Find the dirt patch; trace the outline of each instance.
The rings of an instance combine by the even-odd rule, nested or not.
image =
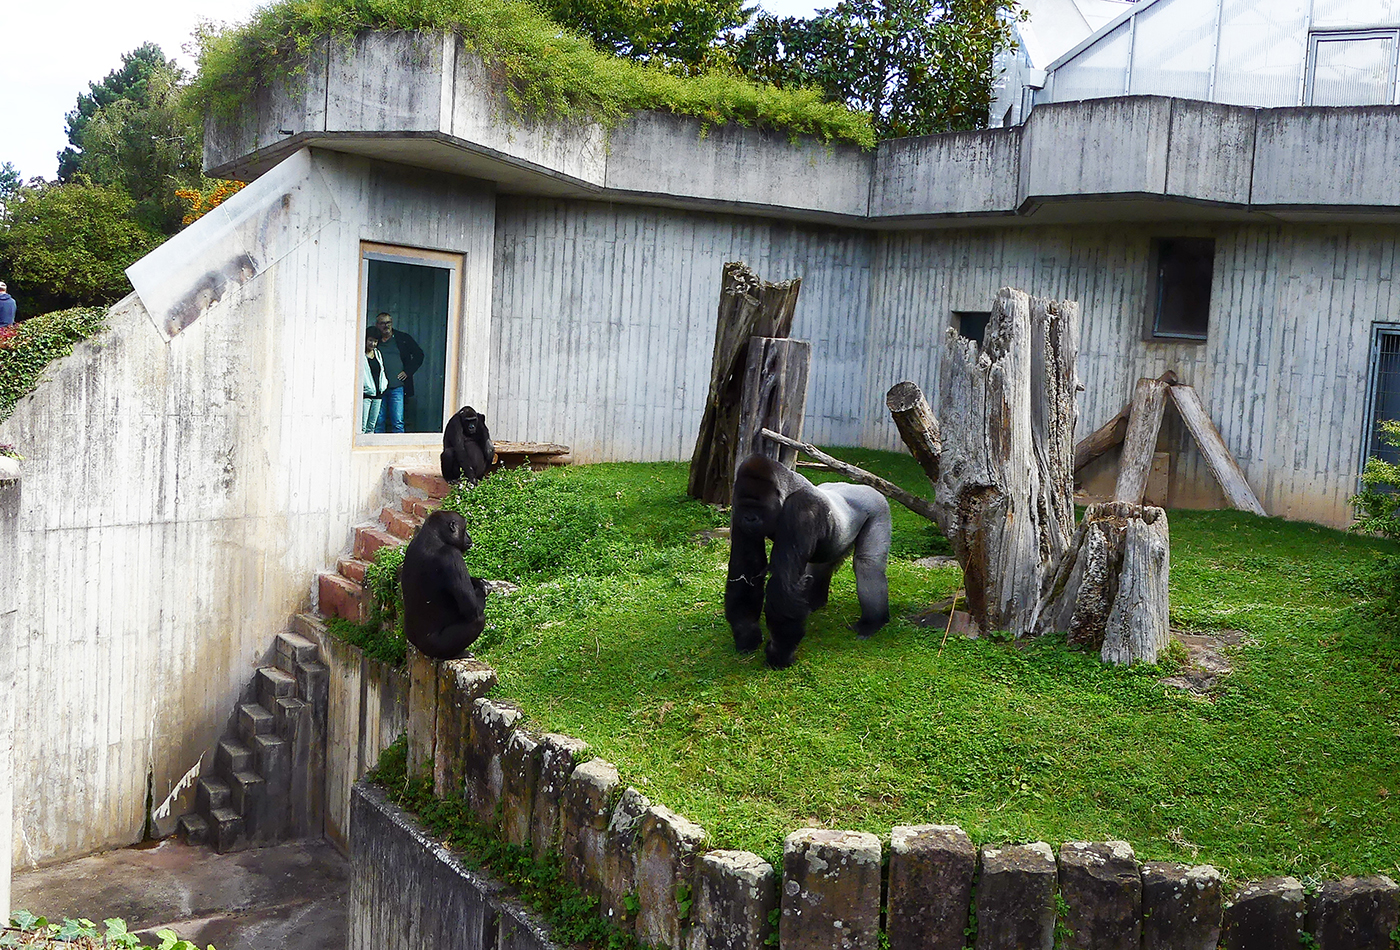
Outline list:
[[[1175,674],[1160,680],[1163,685],[1174,687],[1198,696],[1207,696],[1216,685],[1233,671],[1233,664],[1227,650],[1244,643],[1248,636],[1244,631],[1228,629],[1207,632],[1190,632],[1172,629],[1172,636],[1186,648],[1188,655],[1187,664]]]

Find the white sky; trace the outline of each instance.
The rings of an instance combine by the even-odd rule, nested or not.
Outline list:
[[[157,42],[169,57],[175,57],[189,70],[194,62],[181,49],[190,43],[195,26],[202,20],[239,22],[259,5],[259,0],[132,0],[122,3],[106,0],[7,0],[0,32],[0,163],[12,162],[26,180],[35,176],[54,177],[58,152],[67,145],[64,115],[74,108],[77,95],[121,65],[120,56],[147,41]],[[815,7],[833,5],[835,0],[764,0],[763,7],[783,15],[809,15]]]

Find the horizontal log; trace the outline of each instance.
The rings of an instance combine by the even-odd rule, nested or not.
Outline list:
[[[823,463],[828,467],[858,483],[871,487],[934,523],[942,526],[939,514],[933,503],[909,492],[897,485],[860,468],[830,456],[810,444],[794,440],[765,428],[760,432],[763,436],[804,453]]]
[[[494,441],[494,447],[498,455],[515,454],[550,456],[565,455],[571,451],[570,447],[562,444],[538,442],[522,442]]]

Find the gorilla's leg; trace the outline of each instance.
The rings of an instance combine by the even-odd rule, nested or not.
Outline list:
[[[731,525],[731,550],[725,596],[725,616],[731,627],[736,649],[743,654],[758,649],[763,640],[759,619],[763,604],[768,565],[765,538],[762,533],[744,529],[739,525]]]
[[[807,566],[810,577],[807,599],[810,609],[814,611],[824,608],[828,602],[831,579],[841,562],[838,561],[826,564],[814,563]]]
[[[818,499],[794,497],[787,500],[780,516],[772,554],[772,575],[766,594],[764,611],[769,633],[765,654],[768,664],[774,668],[785,668],[793,663],[798,645],[805,635],[805,622],[811,611],[811,595],[815,578],[808,573],[810,560],[821,539],[825,505]],[[825,577],[829,586],[829,571]]]
[[[455,452],[451,448],[447,448],[440,454],[441,472],[443,479],[450,482],[455,481],[461,477],[461,468]]]
[[[450,624],[424,639],[419,648],[425,655],[439,659],[451,659],[460,656],[479,637],[485,626],[485,617],[480,617],[473,620]]]
[[[887,568],[888,555],[891,539],[891,521],[887,508],[882,514],[878,512],[869,519],[858,536],[854,548],[853,568],[856,579],[858,598],[861,608],[861,618],[854,627],[860,639],[868,638],[885,625],[889,619]]]

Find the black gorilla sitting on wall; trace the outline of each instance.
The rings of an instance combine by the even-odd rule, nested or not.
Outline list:
[[[494,446],[487,428],[485,417],[469,406],[464,406],[450,419],[444,431],[441,459],[442,477],[451,482],[465,477],[469,484],[475,484],[484,476],[494,457]]]
[[[731,521],[731,551],[724,609],[739,652],[753,651],[763,642],[758,618],[762,607],[770,634],[765,653],[768,665],[780,669],[792,664],[809,613],[826,605],[832,575],[851,552],[862,616],[854,628],[863,640],[889,622],[886,569],[891,538],[891,517],[887,498],[871,487],[844,483],[816,485],[770,458],[755,454],[741,463],[734,482]],[[764,540],[772,539],[771,580],[767,579],[770,564]]]
[[[424,654],[435,659],[450,659],[458,656],[478,638],[485,626],[484,607],[486,589],[481,579],[470,576],[462,554],[472,546],[464,518],[458,513],[441,510],[430,513],[406,549],[400,575],[404,602],[404,630],[407,639]]]

